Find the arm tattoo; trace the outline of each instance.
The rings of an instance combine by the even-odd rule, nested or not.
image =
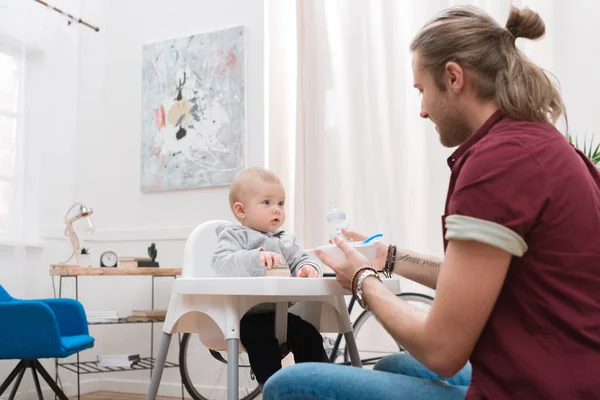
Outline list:
[[[418,257],[413,257],[408,254],[405,255],[397,257],[397,261],[403,261],[414,264],[419,265],[421,264],[427,267],[438,268],[441,266],[442,262],[438,262],[429,260],[424,260]]]
[[[429,260],[425,260],[423,264],[426,266],[435,268],[439,268],[441,266],[442,262],[437,262]]]

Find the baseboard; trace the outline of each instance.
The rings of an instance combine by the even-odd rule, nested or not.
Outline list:
[[[109,380],[98,380],[99,389],[97,390],[103,391],[129,393],[142,394],[147,394],[149,387],[149,380],[129,380],[111,379]],[[182,398],[182,389],[183,387],[184,398],[191,398],[181,383],[161,382],[158,393],[159,396],[174,397]]]
[[[96,378],[92,378],[88,379],[80,379],[80,394],[95,392],[101,390],[99,385],[101,381]],[[77,382],[70,383],[70,382],[63,385],[63,390],[68,397],[77,396]],[[46,398],[46,396],[43,397]]]

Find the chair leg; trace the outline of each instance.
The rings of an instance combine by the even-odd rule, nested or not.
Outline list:
[[[64,392],[60,389],[56,383],[45,369],[38,360],[33,360],[34,368],[39,372],[42,377],[51,388],[56,395],[60,400],[68,400],[68,399]]]
[[[161,379],[165,364],[168,351],[172,336],[170,333],[163,332],[155,367],[152,374],[150,385],[147,395],[146,400],[155,400],[156,398]]]
[[[15,397],[19,386],[26,369],[26,367],[25,367],[20,370],[20,371],[10,394],[8,400],[14,400]]]
[[[356,343],[354,335],[352,331],[351,331],[344,334],[347,347],[349,351],[352,366],[361,368],[362,364]]]
[[[44,400],[40,385],[38,376],[36,372],[35,366],[32,366],[31,370],[33,377],[36,390],[38,397],[39,400]]]
[[[0,387],[0,397],[4,392],[10,385],[14,379],[20,372],[21,370],[25,368],[25,360],[21,360],[5,380]]]
[[[228,359],[227,368],[228,368],[227,375],[227,400],[239,400],[239,370],[238,366],[239,362],[239,339],[233,338],[227,340],[227,347],[228,345],[227,354]]]

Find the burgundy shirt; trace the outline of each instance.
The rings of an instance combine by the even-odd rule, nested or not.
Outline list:
[[[496,303],[471,355],[473,373],[466,399],[545,399],[600,399],[600,174],[587,158],[570,144],[557,130],[546,124],[512,120],[497,111],[480,129],[458,148],[448,160],[451,176],[444,217],[457,214],[498,223],[512,230],[526,241],[528,249],[522,257],[512,257],[507,276]]]

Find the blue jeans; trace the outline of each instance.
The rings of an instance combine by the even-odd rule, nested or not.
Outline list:
[[[332,364],[312,363],[300,364],[285,368],[274,375],[265,383],[263,394],[264,400],[368,400],[397,400],[401,399],[422,400],[462,400],[465,396],[471,376],[471,368],[468,363],[455,377],[445,379],[428,370],[408,354],[397,354],[383,358],[377,364],[374,371]]]

